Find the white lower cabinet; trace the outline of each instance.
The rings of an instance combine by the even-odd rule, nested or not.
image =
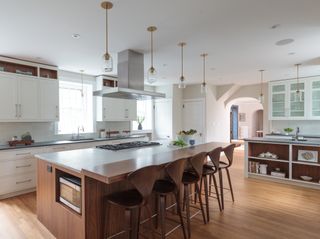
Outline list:
[[[145,141],[149,139],[145,137],[143,138],[136,138],[107,141],[102,141],[86,142],[69,144],[55,145],[49,146],[28,148],[22,149],[16,149],[0,150],[0,199],[6,198],[29,192],[36,190],[36,180],[37,160],[34,155],[43,153],[58,152],[70,150],[82,149],[95,147],[101,145],[110,144],[114,144],[137,141]]]

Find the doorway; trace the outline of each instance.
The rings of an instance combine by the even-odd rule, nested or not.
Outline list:
[[[239,136],[238,127],[238,116],[239,106],[237,105],[232,105],[230,111],[230,140],[232,143],[232,140],[238,140]]]
[[[184,100],[183,102],[182,125],[182,129],[186,131],[191,129],[195,129],[197,132],[195,139],[197,143],[204,143],[205,141],[205,131],[204,133],[205,125],[205,107],[204,100],[202,99],[193,99],[191,100]]]

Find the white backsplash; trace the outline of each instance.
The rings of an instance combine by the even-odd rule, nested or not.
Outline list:
[[[300,128],[300,134],[303,135],[309,135],[320,136],[320,121],[318,120],[282,120],[284,121],[277,120],[279,121],[271,121],[271,131],[279,131],[283,133],[283,129],[288,127],[294,129],[295,131],[297,126],[298,127]]]
[[[30,132],[33,139],[37,142],[44,141],[59,140],[70,139],[71,135],[55,135],[55,123],[40,123],[0,123],[0,144],[7,144],[8,139],[10,141],[13,136],[17,136],[20,138],[21,135],[26,132]],[[130,122],[97,122],[96,127],[96,132],[97,132],[101,129],[121,131],[130,129]],[[92,133],[94,134],[85,134],[86,137],[98,137],[98,133]]]

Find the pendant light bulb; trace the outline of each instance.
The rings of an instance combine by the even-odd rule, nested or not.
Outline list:
[[[179,81],[179,85],[177,86],[181,89],[187,88],[186,87],[184,73],[184,46],[187,44],[184,42],[182,42],[177,45],[180,47],[181,47],[181,75]]]
[[[199,56],[203,57],[203,82],[201,84],[201,92],[202,94],[206,94],[207,92],[206,76],[206,57],[209,55],[206,53],[204,53]]]
[[[108,32],[108,10],[111,9],[112,9],[113,5],[111,2],[106,1],[101,3],[101,7],[106,10],[106,36],[105,40],[106,46],[106,52],[103,56],[103,72],[112,72],[113,70],[113,60],[111,55],[108,50],[108,39],[109,41]]]
[[[151,26],[147,28],[147,32],[148,30],[150,33],[151,39],[150,44],[151,42],[151,65],[148,71],[147,75],[147,79],[148,83],[152,84],[156,82],[158,77],[157,71],[156,70],[153,64],[154,45],[153,42],[153,33],[158,29],[154,26]]]
[[[259,99],[258,97],[260,103],[263,104],[264,102],[263,86],[263,74],[265,70],[259,70],[260,72],[260,77],[261,75],[260,82],[261,80],[260,85],[260,92]]]

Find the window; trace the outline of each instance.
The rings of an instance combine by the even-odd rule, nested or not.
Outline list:
[[[151,100],[143,100],[141,101],[137,101],[137,117],[140,118],[144,118],[143,122],[142,123],[142,129],[145,130],[152,130],[153,110],[153,101]],[[132,130],[138,130],[138,123],[137,121],[133,121],[132,124]]]
[[[73,82],[65,81],[59,81],[60,107],[60,120],[58,124],[58,134],[70,134],[77,133],[79,128],[81,133],[93,133],[93,103],[92,88],[93,88],[91,84],[84,83],[82,88],[82,84]]]

